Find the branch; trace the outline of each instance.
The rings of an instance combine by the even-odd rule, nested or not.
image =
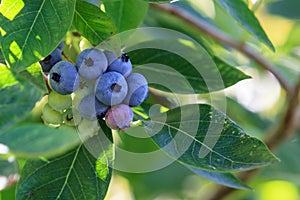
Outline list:
[[[277,129],[274,133],[269,135],[265,140],[265,142],[270,149],[273,150],[280,144],[285,140],[290,137],[295,133],[298,128],[297,126],[298,110],[299,101],[300,85],[300,76],[296,85],[294,88],[290,98],[288,100],[288,106],[284,116],[282,120],[281,119],[281,123]]]
[[[225,33],[215,28],[209,24],[205,22],[195,19],[192,15],[185,11],[181,9],[176,8],[169,4],[150,4],[151,7],[162,11],[170,14],[184,21],[203,33],[206,34],[215,40],[237,50],[245,55],[254,61],[259,65],[274,75],[280,84],[286,91],[288,95],[291,94],[292,90],[291,86],[289,84],[281,74],[272,63],[271,63],[266,59],[259,53],[255,51],[249,46],[244,43],[245,42],[238,41],[229,36]]]

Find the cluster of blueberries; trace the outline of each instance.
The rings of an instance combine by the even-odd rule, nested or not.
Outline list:
[[[62,60],[62,56],[63,42],[58,45],[58,46],[51,54],[39,62],[44,73],[48,74],[48,82],[53,91],[61,95],[65,95],[76,94],[76,90],[81,89],[84,82],[92,83],[92,90],[86,93],[80,98],[80,102],[76,106],[81,117],[87,120],[95,120],[104,118],[106,123],[110,128],[122,130],[128,127],[133,119],[133,112],[131,108],[139,105],[148,97],[148,85],[147,81],[143,75],[139,73],[132,73],[132,65],[130,59],[127,54],[123,53],[118,57],[113,51],[90,48],[84,50],[78,55],[75,66],[70,62]]]

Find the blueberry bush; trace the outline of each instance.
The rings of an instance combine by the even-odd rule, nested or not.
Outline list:
[[[300,6],[294,1],[208,0],[204,1],[130,0],[1,0],[0,6],[0,199],[8,200],[35,199],[191,199],[285,199],[278,194],[289,195],[289,199],[297,199],[299,183],[300,164],[296,156],[299,149],[299,96],[300,88],[299,65],[299,13],[293,9]]]

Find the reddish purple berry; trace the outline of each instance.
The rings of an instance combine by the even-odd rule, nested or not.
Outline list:
[[[124,104],[121,104],[114,106],[108,110],[105,116],[106,125],[112,129],[118,130],[122,130],[126,128],[130,127],[130,124],[133,119],[133,112],[131,108],[128,105]]]

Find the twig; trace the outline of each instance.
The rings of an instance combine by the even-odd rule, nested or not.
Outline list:
[[[298,109],[297,108],[299,104],[299,100],[300,86],[300,76],[298,82],[295,86],[291,96],[288,100],[288,106],[285,114],[283,119],[282,119],[281,123],[277,129],[273,134],[268,135],[268,136],[265,140],[265,142],[270,149],[273,150],[280,144],[285,140],[294,134],[297,128],[297,113]]]
[[[187,12],[183,10],[180,10],[169,4],[150,4],[151,7],[168,13],[179,18],[192,26],[201,32],[206,34],[215,40],[220,42],[232,48],[237,50],[245,55],[254,61],[262,67],[274,75],[282,87],[286,90],[288,95],[291,94],[292,90],[291,86],[289,84],[281,74],[276,68],[275,66],[262,56],[247,45],[244,42],[238,41],[229,36],[225,33],[215,28],[206,22],[195,19],[192,15]]]
[[[76,62],[72,61],[62,50],[62,55],[67,61],[72,63],[73,64]]]

